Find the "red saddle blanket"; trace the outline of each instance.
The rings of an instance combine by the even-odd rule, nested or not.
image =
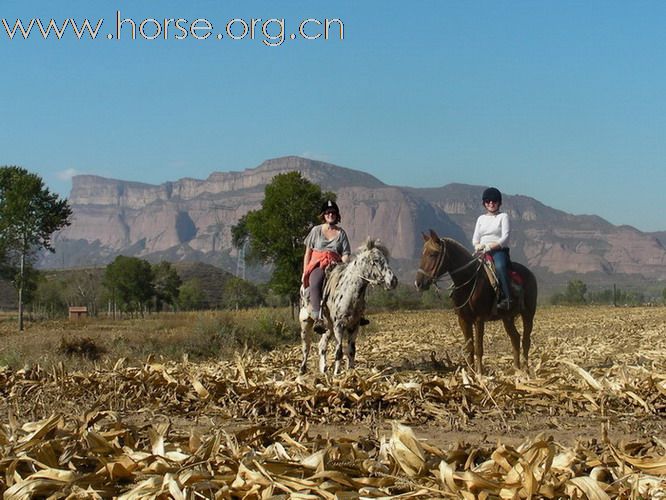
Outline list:
[[[511,281],[520,286],[522,286],[524,283],[523,277],[516,271],[510,268],[509,273],[509,277]],[[487,252],[484,256],[485,260],[492,264],[492,267],[494,271],[494,262],[492,256]]]

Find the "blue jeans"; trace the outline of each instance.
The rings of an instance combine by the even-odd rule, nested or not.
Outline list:
[[[496,272],[504,297],[510,299],[511,297],[509,275],[510,264],[509,249],[507,248],[503,248],[491,252],[495,266]]]

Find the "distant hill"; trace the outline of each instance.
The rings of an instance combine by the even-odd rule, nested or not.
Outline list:
[[[137,256],[152,261],[197,261],[217,265],[232,273],[236,270],[237,254],[231,243],[231,227],[248,211],[260,207],[265,185],[278,173],[297,171],[323,188],[337,193],[343,216],[343,225],[356,247],[368,236],[380,237],[390,248],[401,280],[412,281],[421,248],[421,232],[433,227],[439,234],[452,237],[468,245],[476,218],[483,211],[479,199],[484,187],[453,183],[427,189],[386,185],[377,178],[359,171],[298,157],[270,159],[255,168],[237,172],[215,172],[204,180],[185,178],[157,186],[86,175],[74,177],[70,201],[74,212],[73,223],[54,238],[56,254],[45,254],[38,265],[48,268],[57,268],[105,264],[120,254]],[[613,283],[617,280],[653,284],[666,279],[666,250],[663,244],[663,233],[645,233],[628,226],[616,226],[595,215],[573,215],[545,205],[532,197],[505,193],[503,207],[510,215],[513,227],[511,250],[513,258],[532,267],[546,287],[561,283],[566,275],[587,276],[599,282]]]

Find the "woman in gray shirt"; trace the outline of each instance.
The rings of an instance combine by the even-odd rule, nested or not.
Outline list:
[[[333,262],[348,262],[351,252],[349,240],[345,231],[338,225],[341,220],[339,208],[334,201],[328,200],[322,207],[320,216],[324,223],[312,228],[305,240],[305,252],[303,266],[302,284],[306,289],[309,285],[310,291],[311,317],[315,320],[314,331],[322,334],[325,330],[320,314],[320,307],[325,268]]]

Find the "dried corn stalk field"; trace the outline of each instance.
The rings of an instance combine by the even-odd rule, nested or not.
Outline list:
[[[0,428],[0,486],[5,498],[389,498],[613,498],[666,497],[666,308],[545,308],[537,313],[529,373],[513,371],[508,339],[498,324],[488,325],[485,344],[487,376],[477,376],[463,364],[461,335],[452,311],[383,313],[371,316],[373,324],[358,342],[357,369],[336,378],[317,375],[313,358],[308,375],[297,375],[300,352],[296,345],[266,354],[240,353],[232,360],[204,363],[146,361],[142,366],[130,366],[121,360],[113,367],[84,372],[35,368],[0,372],[2,422]]]

